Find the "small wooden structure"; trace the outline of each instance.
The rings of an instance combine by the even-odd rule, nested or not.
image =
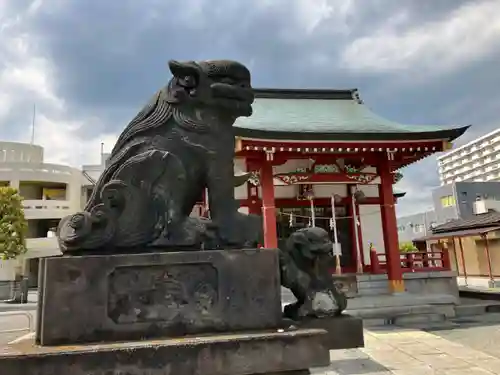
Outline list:
[[[500,213],[495,211],[475,215],[469,218],[453,220],[438,226],[432,229],[432,235],[431,235],[414,240],[416,244],[420,243],[433,242],[435,247],[439,247],[443,249],[443,253],[449,252],[451,260],[450,261],[451,268],[457,271],[458,275],[464,278],[466,285],[468,278],[472,277],[477,278],[487,278],[489,286],[495,286],[496,280],[500,279]]]

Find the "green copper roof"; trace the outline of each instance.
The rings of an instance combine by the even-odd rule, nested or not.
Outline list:
[[[388,140],[445,139],[452,140],[464,133],[467,127],[456,128],[428,125],[405,125],[384,118],[371,111],[359,98],[356,90],[296,90],[256,89],[256,97],[253,107],[253,115],[248,118],[240,118],[236,121],[235,130],[237,135],[247,137],[277,139],[330,140]]]

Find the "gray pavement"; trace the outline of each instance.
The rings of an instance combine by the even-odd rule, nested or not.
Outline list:
[[[454,319],[457,328],[410,329],[400,328],[392,326],[375,329],[365,330],[365,348],[348,350],[331,351],[331,365],[327,368],[314,370],[313,374],[324,375],[379,375],[383,374],[450,375],[500,374],[500,314],[492,313],[478,316]]]
[[[28,333],[29,333],[28,326],[29,328],[30,323],[28,319],[31,318],[31,326],[33,330],[36,323],[36,316],[35,311],[20,311],[16,312],[8,312],[9,315],[5,315],[5,312],[0,314],[0,345],[6,344],[15,339]],[[13,331],[15,330],[18,332],[11,332],[7,333],[4,331]]]
[[[451,375],[500,374],[500,313],[491,313],[478,316],[454,319],[455,327],[412,328],[388,327],[372,328],[365,330],[365,348],[357,349],[332,351],[330,367],[311,370],[314,375],[406,375]],[[35,311],[29,310],[14,316],[0,313],[0,331],[26,328],[28,324],[26,313],[30,314],[35,325]],[[0,344],[5,344],[28,332],[0,333]],[[284,289],[283,302],[289,303],[294,301],[293,295]],[[35,296],[29,299],[36,306]],[[10,305],[17,306],[30,307],[25,305]]]
[[[447,340],[452,341],[483,352],[496,357],[500,358],[500,313],[490,313],[473,317],[467,317],[455,319],[455,323],[459,323],[459,327],[451,330],[429,330],[430,333]],[[497,370],[500,372],[500,365]]]
[[[451,375],[500,374],[500,358],[472,348],[463,344],[445,339],[430,332],[420,330],[391,328],[393,329],[376,331],[370,330],[365,332],[365,348],[331,352],[331,364],[328,368],[312,370],[314,374],[323,375],[353,375],[357,374],[372,375],[390,374],[409,375]]]
[[[312,373],[318,375],[386,375],[394,374],[399,375],[451,375],[500,374],[500,314],[488,314],[480,316],[457,319],[458,328],[450,329],[408,329],[391,326],[387,327],[373,328],[365,330],[365,348],[358,349],[331,351],[331,363],[328,368],[314,369]],[[24,316],[6,317],[0,317],[0,330],[26,327],[27,321]],[[4,344],[26,333],[26,332],[6,334],[0,334],[0,344]]]

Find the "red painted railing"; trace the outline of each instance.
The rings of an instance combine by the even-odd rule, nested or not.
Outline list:
[[[401,266],[404,273],[411,272],[445,271],[450,269],[450,259],[447,251],[428,251],[430,252],[420,251],[422,252],[400,253]],[[387,267],[386,255],[383,253],[378,253],[374,250],[370,251],[371,273],[377,274],[386,273]]]

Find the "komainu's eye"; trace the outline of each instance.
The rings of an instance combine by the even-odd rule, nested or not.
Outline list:
[[[232,85],[236,84],[234,83],[236,82],[232,79],[228,77],[224,77],[220,79],[220,83]]]
[[[190,75],[182,77],[179,81],[180,83],[180,84],[185,87],[195,87],[196,85],[196,78],[193,76],[188,76]]]

